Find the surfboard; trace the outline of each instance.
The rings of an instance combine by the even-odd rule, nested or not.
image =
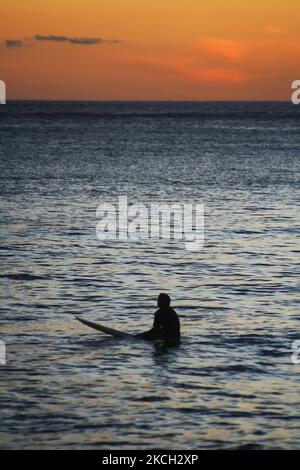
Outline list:
[[[78,320],[83,324],[87,326],[96,330],[112,336],[118,338],[123,338],[140,339],[138,338],[137,338],[133,335],[128,333],[122,332],[118,330],[104,326],[104,325],[87,320],[80,317],[76,317],[77,321]]]

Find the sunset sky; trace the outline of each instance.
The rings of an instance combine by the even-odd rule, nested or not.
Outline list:
[[[211,0],[207,2],[195,0],[0,0],[0,79],[6,82],[8,99],[78,99],[101,100],[289,100],[291,93],[291,82],[300,78],[300,0],[253,0],[249,2],[238,0]]]

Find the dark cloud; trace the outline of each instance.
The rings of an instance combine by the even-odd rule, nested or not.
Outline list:
[[[80,45],[91,45],[100,44],[119,43],[120,41],[115,39],[111,40],[104,39],[100,38],[86,37],[71,37],[60,35],[41,35],[37,34],[34,38],[35,41],[42,41],[40,42],[46,41],[57,42],[61,43],[66,42],[71,44]]]
[[[70,42],[73,44],[83,45],[102,44],[109,44],[120,43],[121,41],[115,39],[111,40],[108,40],[100,38],[94,38],[83,37],[79,38],[70,38]]]
[[[10,48],[16,48],[25,47],[25,45],[22,40],[16,39],[8,39],[6,40],[5,41],[5,47]]]
[[[36,34],[33,39],[37,41],[46,41],[63,42],[67,42],[68,40],[66,36],[52,35],[42,35]]]
[[[73,37],[62,35],[45,35],[37,34],[33,37],[29,37],[21,39],[6,39],[4,42],[4,46],[11,49],[13,48],[17,48],[33,46],[35,43],[42,42],[46,42],[67,43],[75,45],[91,45],[112,44],[121,43],[122,41],[115,39],[106,39],[94,37]]]

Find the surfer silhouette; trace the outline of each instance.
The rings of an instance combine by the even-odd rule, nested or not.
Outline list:
[[[180,340],[180,322],[177,314],[174,309],[170,306],[171,300],[169,296],[164,293],[159,294],[157,304],[159,308],[155,313],[154,318],[153,327],[149,330],[143,333],[135,335],[136,337],[147,340],[154,340],[159,339],[163,340],[167,344],[174,345],[179,344]]]

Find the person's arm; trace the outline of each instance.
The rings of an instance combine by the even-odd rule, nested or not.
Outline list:
[[[160,328],[162,327],[162,323],[161,319],[160,310],[157,310],[155,313],[154,317],[153,328],[151,329],[157,328],[155,329]]]
[[[151,340],[158,339],[160,336],[160,330],[162,326],[161,319],[160,321],[159,314],[159,309],[155,314],[154,318],[153,327],[149,330],[143,333],[142,333],[135,335],[136,337],[147,340]]]

